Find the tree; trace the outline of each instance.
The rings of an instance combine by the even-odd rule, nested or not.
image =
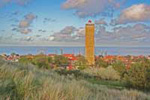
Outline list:
[[[119,72],[119,73],[121,77],[122,78],[123,78],[125,73],[126,73],[126,66],[122,61],[118,60],[116,60],[112,65],[114,69],[118,72]]]
[[[49,58],[45,56],[38,56],[34,58],[32,63],[40,68],[45,69],[50,69],[51,68],[50,63],[50,58]]]
[[[100,58],[97,58],[95,63],[96,67],[101,67],[105,68],[109,66],[109,64]]]
[[[77,61],[74,63],[75,67],[76,67],[81,70],[86,68],[88,65],[88,61],[84,58],[86,57],[79,55],[81,56],[77,56]]]
[[[11,52],[11,56],[13,56],[17,54],[13,52],[12,54]]]
[[[56,55],[54,58],[54,63],[57,67],[61,67],[69,65],[69,59],[61,55]]]
[[[125,75],[124,79],[126,83],[127,86],[140,89],[150,89],[150,62],[147,58],[147,60],[141,59],[141,61],[139,62],[137,62],[131,66],[131,67],[127,72]]]

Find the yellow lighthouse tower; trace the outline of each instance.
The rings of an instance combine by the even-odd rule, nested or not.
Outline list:
[[[95,25],[91,22],[93,21],[89,20],[85,27],[86,32],[85,30],[86,34],[85,32],[85,56],[89,64],[90,65],[94,65],[95,63],[95,56],[94,58],[95,54],[95,42],[94,37],[95,29]]]

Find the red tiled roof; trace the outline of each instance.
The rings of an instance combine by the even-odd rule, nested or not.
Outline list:
[[[56,56],[56,54],[48,54],[48,56]]]
[[[77,60],[77,58],[73,55],[75,54],[63,54],[64,57],[66,57],[70,60]]]

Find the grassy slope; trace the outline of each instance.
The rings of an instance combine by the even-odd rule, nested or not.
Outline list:
[[[136,90],[128,90],[124,89],[120,90],[112,88],[107,87],[109,83],[111,83],[110,87],[112,84],[117,85],[118,83],[109,82],[104,81],[106,82],[94,81],[89,79],[85,81],[84,79],[75,80],[74,76],[61,76],[55,72],[46,70],[40,70],[31,65],[22,66],[24,65],[22,65],[9,63],[9,64],[4,62],[0,60],[0,98],[3,100],[7,99],[8,100],[59,100],[117,100],[141,100],[150,99],[149,97],[150,95],[148,94],[143,93]],[[97,84],[92,84],[95,83]]]
[[[93,84],[102,85],[106,86],[110,88],[120,89],[124,89],[125,88],[124,84],[119,81],[107,80],[100,79],[100,78],[96,76],[90,75],[89,74],[84,72],[85,71],[74,70],[74,71],[60,70],[61,71],[56,71],[59,75],[63,75],[67,76],[67,75],[71,76],[72,75],[76,77],[73,77],[79,80],[82,80],[80,79],[85,80],[88,82]]]

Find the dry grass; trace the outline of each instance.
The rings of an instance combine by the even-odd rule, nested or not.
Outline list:
[[[17,64],[0,64],[0,96],[1,100],[143,100],[150,99],[148,94],[143,93],[136,90],[122,90],[110,89],[105,86],[102,86],[89,83],[83,80],[79,80],[71,79],[67,77],[63,76],[61,76],[52,71],[44,70],[40,70],[33,66],[32,65],[24,66]]]
[[[120,80],[120,76],[118,72],[114,70],[110,65],[109,67],[105,68],[88,68],[84,70],[84,73],[90,74],[90,75],[99,77],[100,79],[105,80]]]

